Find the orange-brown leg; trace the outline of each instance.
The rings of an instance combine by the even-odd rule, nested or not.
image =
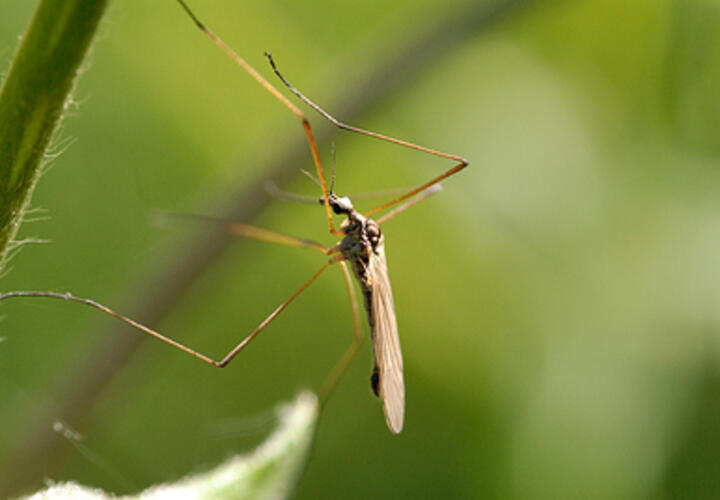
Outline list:
[[[332,212],[329,204],[328,191],[323,169],[319,156],[316,143],[312,129],[304,113],[293,104],[271,84],[264,78],[249,64],[241,57],[236,53],[200,21],[190,9],[183,0],[178,0],[179,4],[191,18],[198,28],[209,37],[212,41],[261,85],[294,114],[300,119],[304,128],[321,184],[330,232],[340,237],[341,233],[335,229],[332,217]]]
[[[457,162],[455,166],[424,184],[416,188],[393,200],[364,213],[363,216],[368,216],[413,196],[421,192],[435,184],[465,168],[468,164],[467,160],[457,155],[446,153],[409,142],[349,125],[338,120],[308,98],[293,86],[289,82],[279,71],[271,55],[266,53],[273,70],[290,91],[329,121],[341,129],[368,136],[429,154]]]
[[[299,238],[262,228],[215,217],[195,214],[185,214],[165,213],[156,217],[157,222],[161,225],[165,225],[173,220],[189,220],[200,221],[204,223],[210,223],[222,227],[227,234],[272,243],[295,247],[308,247],[317,249],[327,255],[338,252],[338,247],[327,248],[319,243],[312,240]]]
[[[118,313],[111,309],[93,300],[72,295],[68,293],[60,293],[44,291],[18,291],[8,292],[0,295],[0,301],[16,297],[41,297],[68,300],[90,306],[132,326],[137,329],[216,367],[224,367],[243,349],[302,292],[332,264],[340,261],[343,256],[337,255],[324,264],[319,270],[284,302],[273,311],[258,327],[239,343],[219,361],[217,361],[146,326]]]
[[[416,197],[394,209],[376,220],[377,224],[380,225],[416,204],[422,201],[426,198],[441,191],[442,189],[441,185],[437,184],[428,188]]]

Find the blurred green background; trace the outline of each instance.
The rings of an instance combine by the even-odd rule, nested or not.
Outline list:
[[[397,1],[330,2],[195,0],[190,4],[206,23],[266,76],[271,76],[262,52],[270,49],[289,80],[332,113],[355,101],[353,124],[467,157],[471,167],[444,183],[445,190],[383,226],[407,374],[407,421],[402,435],[391,436],[368,384],[372,356],[368,342],[322,416],[314,453],[297,493],[298,498],[710,498],[720,496],[720,65],[720,4],[716,1]],[[24,246],[3,278],[2,289],[51,289],[94,298],[127,313],[154,307],[163,289],[158,277],[184,271],[172,266],[209,233],[194,226],[159,228],[149,222],[156,211],[226,214],[230,197],[260,197],[262,209],[245,222],[332,244],[321,208],[267,199],[255,187],[274,174],[269,168],[304,138],[298,121],[204,38],[172,0],[112,2],[55,148],[67,146],[41,180],[32,204],[41,220],[24,225],[21,236],[51,241]],[[0,484],[6,490],[41,486],[43,479],[75,480],[122,494],[203,469],[261,442],[276,422],[271,408],[305,388],[317,388],[352,336],[350,315],[340,271],[331,269],[302,295],[228,368],[218,371],[149,338],[117,359],[107,353],[139,334],[79,305],[35,300],[7,302],[0,309]],[[221,357],[318,268],[324,259],[311,251],[238,240],[184,291],[155,327],[214,357]],[[318,115],[308,114],[316,128],[337,143],[337,191],[343,194],[418,184],[452,165],[439,159],[330,129]],[[6,68],[36,2],[5,0],[0,17],[0,55]],[[297,169],[311,166],[306,148],[299,163],[288,164],[282,187],[315,196],[318,190]],[[353,92],[371,74],[408,51],[415,54],[413,70],[392,63],[379,84]],[[82,450],[50,430],[53,422],[63,420],[83,435]],[[320,154],[329,163],[330,140],[323,138]],[[106,381],[99,366],[114,374]]]

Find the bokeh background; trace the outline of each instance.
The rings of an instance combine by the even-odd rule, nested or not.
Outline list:
[[[720,493],[720,3],[708,0],[453,1],[411,0],[381,1],[195,0],[190,3],[200,17],[262,73],[271,76],[262,52],[271,49],[285,75],[310,97],[353,124],[468,157],[471,167],[444,183],[445,190],[383,226],[407,373],[407,422],[402,435],[390,436],[368,382],[372,357],[368,342],[323,414],[312,459],[298,489],[297,498],[714,498]],[[317,196],[316,186],[298,172],[312,166],[298,121],[204,38],[172,0],[112,2],[56,145],[59,154],[39,184],[23,236],[50,241],[23,246],[2,281],[2,289],[51,289],[91,297],[131,314],[206,353],[220,357],[323,264],[316,252],[243,241],[216,249],[212,230],[190,224],[158,229],[150,220],[159,211],[239,216],[242,221],[332,244],[321,208],[268,199],[261,187],[268,178],[295,192]],[[44,479],[75,480],[124,494],[205,468],[261,442],[277,422],[272,409],[304,388],[316,389],[351,338],[351,321],[341,273],[333,268],[302,295],[228,368],[218,371],[79,305],[32,300],[3,303],[0,309],[0,482],[4,493],[40,486]],[[320,135],[321,155],[329,163],[331,139],[337,145],[337,190],[344,194],[415,185],[451,166],[448,162],[332,129],[319,116],[309,114]],[[0,57],[6,67],[36,2],[4,0],[0,17]],[[81,448],[51,430],[58,420],[84,435]]]

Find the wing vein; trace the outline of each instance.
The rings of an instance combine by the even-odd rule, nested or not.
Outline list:
[[[393,298],[388,273],[384,247],[381,243],[376,248],[370,262],[368,277],[371,291],[370,307],[372,331],[372,338],[376,372],[378,376],[378,392],[382,402],[387,425],[393,433],[399,433],[402,429],[404,421],[405,397],[403,374],[403,362],[399,340]]]

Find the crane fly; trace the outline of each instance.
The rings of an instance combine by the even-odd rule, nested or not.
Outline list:
[[[320,115],[341,129],[387,142],[453,161],[455,165],[440,175],[392,200],[363,213],[357,211],[348,197],[338,196],[334,191],[334,172],[329,189],[310,122],[302,111],[200,21],[183,0],[176,0],[194,23],[207,37],[300,120],[304,129],[317,174],[316,180],[322,191],[322,197],[318,201],[325,209],[330,233],[341,240],[329,249],[319,243],[244,224],[216,219],[209,219],[222,225],[229,234],[261,241],[298,247],[309,247],[318,250],[329,258],[320,269],[223,358],[215,360],[91,299],[78,297],[71,294],[46,291],[16,291],[0,294],[0,300],[16,297],[44,297],[69,300],[93,307],[122,321],[215,367],[224,367],[301,293],[329,267],[336,264],[340,265],[350,300],[354,329],[354,340],[332,369],[320,391],[321,402],[327,399],[357,354],[363,338],[362,326],[356,297],[348,264],[361,289],[373,347],[374,361],[371,378],[371,389],[381,399],[387,424],[391,432],[397,434],[403,429],[405,406],[405,389],[403,375],[403,362],[385,252],[385,239],[380,227],[386,221],[439,190],[439,182],[465,168],[469,164],[464,158],[349,125],[339,121],[296,89],[280,72],[271,54],[265,53],[273,71],[287,89]],[[368,216],[404,202],[376,220]],[[333,214],[346,218],[336,229]]]

